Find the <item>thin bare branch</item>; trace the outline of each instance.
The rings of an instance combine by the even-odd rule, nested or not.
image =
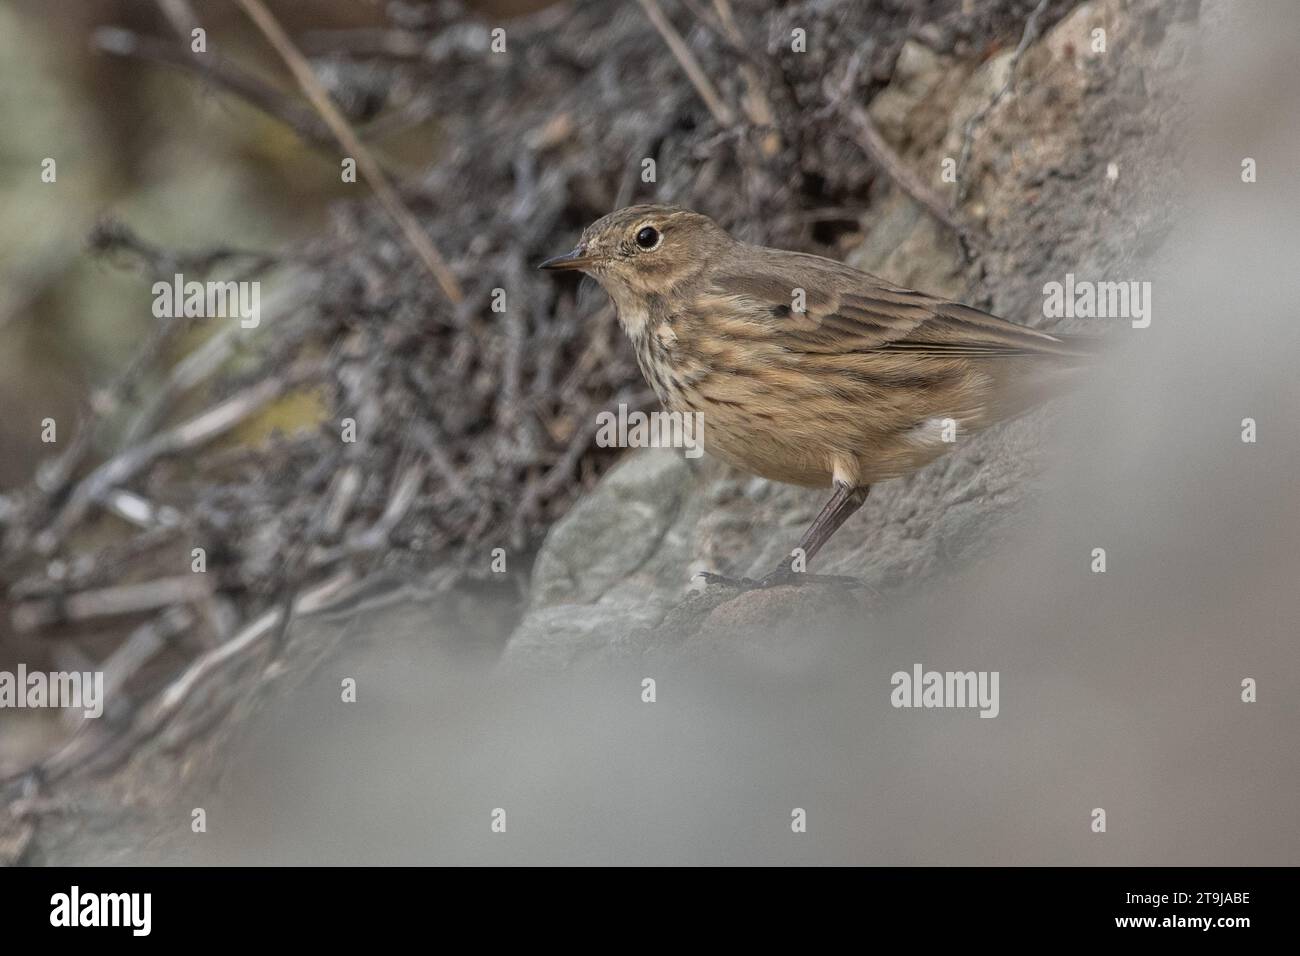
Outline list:
[[[740,64],[740,73],[747,92],[742,99],[742,106],[751,124],[764,131],[759,141],[759,149],[765,157],[772,157],[781,149],[781,138],[776,129],[776,116],[763,85],[762,78],[753,63],[746,61]],[[714,7],[727,38],[735,48],[744,48],[744,38],[737,24],[729,0],[713,0]]]
[[[50,527],[37,538],[36,546],[42,553],[50,554],[86,513],[91,506],[110,490],[134,477],[158,458],[196,447],[228,431],[291,388],[318,374],[321,368],[319,363],[312,361],[283,376],[265,379],[199,415],[175,427],[123,452],[96,468],[74,488],[62,510]]]
[[[464,300],[464,293],[457,278],[418,221],[404,204],[370,151],[361,141],[333,102],[306,59],[297,48],[274,16],[261,0],[237,0],[288,66],[303,91],[344,149],[351,154],[385,208],[452,303],[458,305]]]
[[[905,192],[928,210],[934,217],[959,234],[964,233],[964,227],[955,219],[941,199],[906,166],[879,133],[865,108],[854,104],[848,109],[847,114],[855,130],[855,141],[879,168]]]
[[[73,594],[61,599],[45,599],[19,604],[12,613],[12,624],[19,632],[29,632],[48,625],[65,621],[78,622],[92,619],[133,614],[190,602],[208,597],[213,585],[204,575],[188,574],[134,584],[121,585]]]
[[[312,112],[303,108],[256,76],[214,52],[196,56],[177,44],[149,38],[119,27],[102,27],[93,34],[92,41],[96,49],[116,56],[131,57],[187,71],[244,100],[263,112],[286,124],[307,141],[317,145],[334,146],[334,138],[329,127]]]
[[[731,109],[723,101],[681,36],[663,12],[657,0],[638,0],[652,24],[660,34],[714,118],[720,126],[731,127],[735,120]]]
[[[965,200],[969,187],[965,175],[971,156],[975,131],[1009,91],[1013,83],[1018,65],[1025,52],[1039,34],[1039,22],[1051,0],[1041,0],[1026,20],[1020,41],[1011,56],[1007,66],[1005,82],[985,105],[968,119],[963,128],[962,145],[957,165],[956,176],[958,186],[951,205],[954,209]]]

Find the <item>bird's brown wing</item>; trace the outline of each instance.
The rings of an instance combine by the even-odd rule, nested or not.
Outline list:
[[[958,357],[1054,355],[1077,358],[1093,351],[1083,342],[1024,327],[963,304],[902,288],[837,262],[817,256],[763,249],[761,255],[744,257],[713,271],[710,294],[748,306],[744,313],[765,326],[764,333],[788,351],[810,353],[904,352],[919,356]],[[803,290],[804,313],[794,312],[799,290]]]

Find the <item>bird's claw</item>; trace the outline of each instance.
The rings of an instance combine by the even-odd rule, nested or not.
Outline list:
[[[703,579],[706,588],[711,587],[718,587],[742,590],[750,590],[760,586],[760,582],[754,579],[745,577],[735,578],[707,571],[701,571],[696,573],[695,577]]]
[[[734,578],[706,571],[697,572],[696,576],[704,580],[706,588],[715,586],[729,588],[743,591],[758,590],[782,586],[799,586],[812,584],[848,588],[858,588],[865,587],[864,582],[853,577],[816,574],[794,571],[786,565],[783,565],[759,580],[746,577]]]

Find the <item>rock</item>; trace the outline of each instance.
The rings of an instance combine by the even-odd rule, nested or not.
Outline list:
[[[507,666],[567,666],[603,648],[627,629],[658,624],[669,607],[684,596],[689,580],[688,567],[689,530],[697,524],[705,496],[695,494],[698,486],[692,467],[677,450],[647,449],[631,454],[551,530],[537,559],[528,607],[504,654]],[[699,501],[693,510],[684,507],[693,498]]]
[[[665,540],[692,482],[691,469],[679,452],[654,448],[629,457],[612,471],[592,494],[577,504],[549,533],[535,566],[532,605],[542,607],[561,601],[591,603],[610,590],[634,579],[638,585],[656,587],[660,584],[655,575],[661,563],[649,560],[680,542]]]
[[[890,85],[874,98],[869,108],[869,113],[884,138],[897,147],[912,134],[911,111],[939,85],[951,62],[915,40],[907,40],[901,48]]]
[[[881,202],[879,217],[874,216],[862,243],[845,258],[849,264],[866,272],[886,277],[900,285],[960,299],[966,287],[956,238],[910,197],[897,189]]]

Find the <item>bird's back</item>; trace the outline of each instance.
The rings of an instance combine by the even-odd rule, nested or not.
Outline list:
[[[1093,341],[1050,335],[951,301],[899,287],[827,258],[737,244],[673,309],[667,327],[651,328],[645,350],[660,372],[646,371],[668,407],[704,413],[706,447],[735,464],[775,480],[813,486],[827,485],[832,478],[864,484],[904,474],[939,456],[972,431],[1023,412],[1062,387],[1097,349]]]

